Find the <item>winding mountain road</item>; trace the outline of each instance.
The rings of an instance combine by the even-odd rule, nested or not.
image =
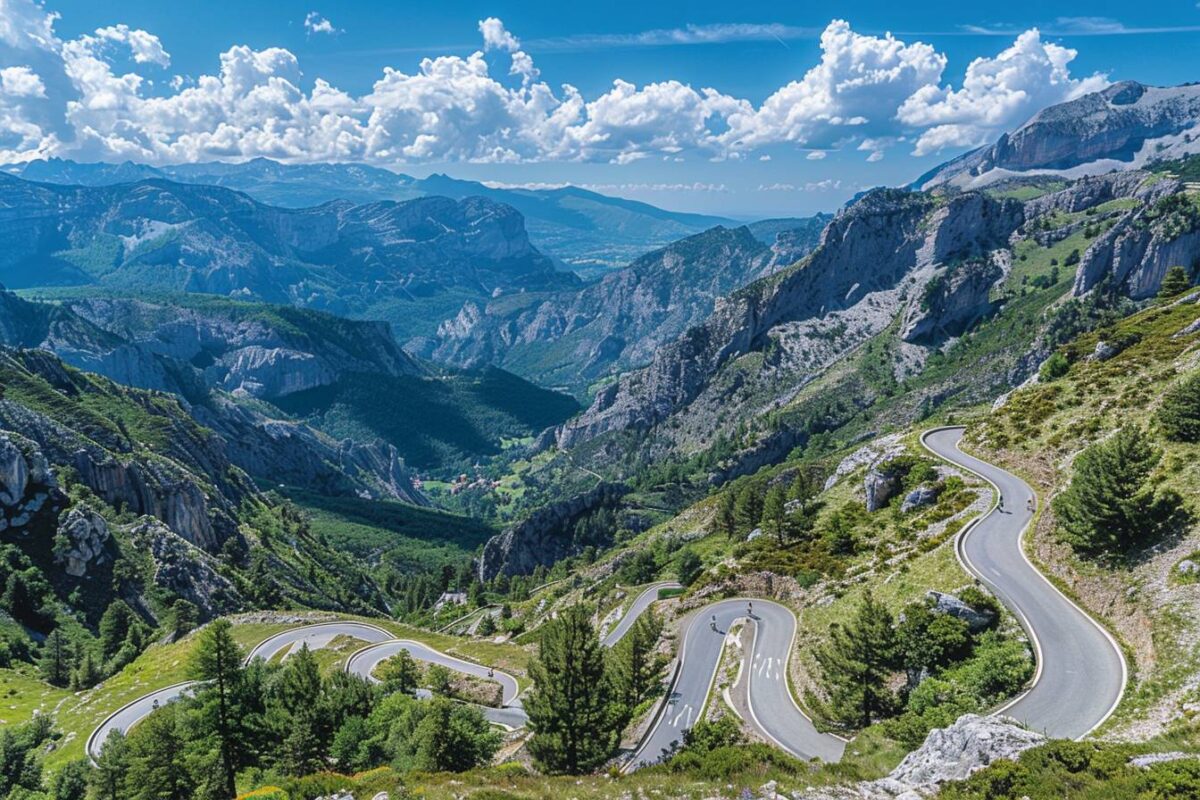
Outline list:
[[[373,673],[381,663],[405,650],[415,659],[442,666],[461,673],[498,682],[502,688],[502,708],[483,707],[484,716],[491,721],[509,728],[523,727],[528,719],[520,704],[518,682],[514,677],[504,672],[448,655],[413,640],[391,639],[362,649],[351,655],[346,664],[346,671],[373,682],[379,681]]]
[[[634,601],[626,611],[615,627],[603,638],[601,643],[605,647],[613,647],[620,641],[638,619],[658,598],[660,591],[667,589],[679,589],[683,587],[675,581],[662,581],[648,586]]]
[[[1119,703],[1128,675],[1122,652],[1107,631],[1058,590],[1026,558],[1020,540],[1034,513],[1036,496],[1020,478],[960,451],[958,445],[964,431],[961,426],[931,430],[922,436],[922,444],[935,455],[982,477],[996,487],[1002,500],[999,506],[967,526],[955,542],[963,566],[987,585],[1021,621],[1035,649],[1037,666],[1034,680],[1026,691],[998,711],[1054,738],[1081,739],[1105,721]],[[669,699],[626,768],[630,770],[659,761],[701,715],[713,685],[729,625],[740,618],[750,618],[757,627],[752,652],[746,654],[742,669],[746,681],[747,705],[753,726],[780,747],[798,757],[837,761],[846,743],[839,738],[818,732],[795,702],[787,686],[787,661],[794,649],[796,618],[787,607],[755,599],[751,617],[747,599],[721,601],[700,609],[685,625],[683,644]]]
[[[742,676],[748,681],[747,696],[753,724],[780,748],[802,759],[817,757],[828,761],[839,761],[846,743],[840,738],[818,732],[811,721],[796,704],[788,685],[787,662],[794,648],[796,617],[790,609],[770,601],[744,598],[719,601],[704,607],[694,614],[685,625],[679,663],[669,697],[657,720],[626,767],[627,771],[655,763],[677,743],[681,743],[685,732],[700,718],[712,689],[728,630],[735,621],[748,617],[756,626],[753,651],[745,654]]]
[[[1027,560],[1022,547],[1022,535],[1032,519],[1036,496],[1023,480],[960,450],[963,427],[948,427],[925,432],[920,441],[930,452],[987,480],[999,491],[1000,505],[967,526],[955,541],[958,555],[965,568],[987,585],[1021,621],[1035,650],[1037,670],[1029,689],[998,711],[1052,737],[1076,739],[1086,736],[1109,717],[1119,702],[1127,681],[1127,667],[1119,646],[1103,628],[1062,593]],[[788,685],[787,663],[795,648],[796,618],[792,610],[771,601],[744,598],[718,601],[696,612],[684,625],[683,640],[669,696],[625,770],[655,763],[677,743],[701,715],[711,693],[729,626],[743,617],[756,625],[753,646],[741,667],[752,725],[780,748],[803,759],[839,760],[846,741],[818,731],[797,705]],[[520,703],[518,682],[510,675],[445,654],[416,641],[397,639],[381,628],[352,620],[303,626],[276,634],[254,648],[246,660],[269,659],[305,644],[316,650],[342,635],[369,642],[347,660],[346,671],[371,679],[378,664],[406,649],[414,658],[470,675],[496,680],[502,687],[502,708],[484,708],[487,719],[513,729],[528,722]],[[114,712],[92,733],[85,747],[94,760],[108,735],[115,730],[125,731],[156,708],[189,692],[197,683],[186,682],[154,691]],[[658,597],[659,590],[678,585],[665,581],[645,588],[602,644],[614,646]]]
[[[1023,533],[1032,519],[1036,496],[1026,483],[1014,475],[963,452],[958,446],[964,431],[962,427],[934,429],[921,436],[923,445],[936,455],[982,477],[998,488],[1002,503],[961,534],[957,541],[958,555],[968,570],[985,583],[1018,617],[1033,643],[1038,669],[1030,689],[999,711],[1053,738],[1081,739],[1109,718],[1119,702],[1127,680],[1127,666],[1118,645],[1101,626],[1064,595],[1027,560],[1022,545]]]
[[[281,655],[285,658],[305,644],[312,650],[325,648],[337,637],[348,637],[366,642],[367,646],[351,654],[346,664],[347,671],[373,681],[373,672],[381,662],[405,649],[417,660],[441,665],[458,672],[497,681],[502,687],[502,708],[483,707],[484,716],[492,722],[511,729],[522,727],[529,721],[519,701],[519,686],[514,676],[451,656],[415,641],[395,638],[390,632],[372,624],[345,620],[300,626],[275,634],[255,646],[244,660],[248,664],[257,659],[270,661]],[[189,693],[199,682],[186,681],[153,691],[132,701],[109,716],[90,735],[85,747],[88,757],[97,759],[105,740],[114,731],[126,731],[159,707]],[[624,635],[640,615],[656,600],[660,589],[678,587],[677,583],[667,581],[650,586],[636,599],[619,624],[604,640],[605,646],[612,646]]]

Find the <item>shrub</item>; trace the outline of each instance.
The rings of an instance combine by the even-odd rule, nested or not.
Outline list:
[[[1200,442],[1200,370],[1185,377],[1182,381],[1168,389],[1164,395],[1162,405],[1158,411],[1157,418],[1164,436],[1171,441],[1192,443]]]
[[[1041,381],[1048,382],[1056,380],[1066,375],[1070,368],[1070,364],[1066,357],[1060,352],[1055,352],[1042,364],[1039,370],[1039,377]]]
[[[1053,505],[1062,538],[1083,552],[1119,554],[1158,538],[1168,529],[1178,524],[1183,519],[1182,500],[1178,493],[1168,490],[1160,491],[1151,476],[1161,457],[1161,452],[1153,446],[1145,432],[1137,426],[1125,426],[1108,439],[1090,446],[1077,457],[1071,482],[1067,489],[1054,499]]]

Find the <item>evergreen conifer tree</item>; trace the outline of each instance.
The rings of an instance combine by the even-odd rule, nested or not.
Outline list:
[[[548,773],[580,774],[593,770],[613,755],[619,742],[623,714],[605,664],[605,657],[587,610],[580,604],[566,609],[546,626],[541,639],[538,656],[530,666],[536,687],[524,703],[533,735],[529,743],[530,752],[539,768]]]

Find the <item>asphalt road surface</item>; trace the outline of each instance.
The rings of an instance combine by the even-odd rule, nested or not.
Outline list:
[[[527,717],[520,705],[518,683],[514,677],[506,673],[447,655],[416,641],[392,639],[363,649],[351,656],[346,665],[346,671],[372,681],[377,681],[373,674],[379,664],[403,651],[407,651],[414,659],[443,666],[458,672],[498,682],[502,688],[502,708],[483,707],[485,717],[492,721],[510,728],[522,727],[527,721]]]
[[[731,624],[740,618],[748,618],[756,625],[753,652],[747,654],[742,677],[748,681],[748,704],[754,725],[778,746],[800,758],[819,758],[829,761],[839,760],[846,743],[839,738],[818,732],[793,699],[787,681],[787,663],[793,649],[797,620],[791,610],[774,602],[755,599],[730,599],[706,606],[688,621],[685,628],[680,662],[671,694],[655,725],[627,766],[627,770],[655,763],[677,743],[681,744],[684,732],[700,718],[712,688],[727,632]]]
[[[1050,737],[1076,739],[1085,736],[1108,718],[1120,700],[1126,681],[1126,665],[1118,646],[1106,632],[1035,569],[1023,554],[1021,535],[1033,516],[1034,493],[1020,478],[962,452],[958,447],[963,428],[947,428],[930,431],[921,438],[926,447],[937,455],[985,478],[998,488],[1003,502],[960,537],[958,544],[960,559],[1019,617],[1034,645],[1038,667],[1031,689],[999,711]]]
[[[601,644],[605,647],[612,647],[625,635],[644,611],[658,599],[659,590],[666,589],[681,588],[679,583],[672,581],[665,581],[650,585],[638,596],[615,627],[603,639]]]

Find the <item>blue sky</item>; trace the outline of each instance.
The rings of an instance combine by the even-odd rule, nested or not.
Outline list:
[[[110,2],[0,0],[0,130],[0,159],[8,161],[51,155],[87,160],[130,158],[155,163],[266,155],[287,160],[362,160],[417,175],[439,172],[508,184],[574,183],[675,208],[743,216],[808,213],[834,208],[862,187],[906,182],[932,166],[1019,123],[1038,108],[1128,77],[1161,85],[1200,79],[1200,11],[1193,0],[1128,3],[1084,2],[924,3],[546,3],[536,2],[342,3]],[[441,59],[423,70],[422,58]]]

